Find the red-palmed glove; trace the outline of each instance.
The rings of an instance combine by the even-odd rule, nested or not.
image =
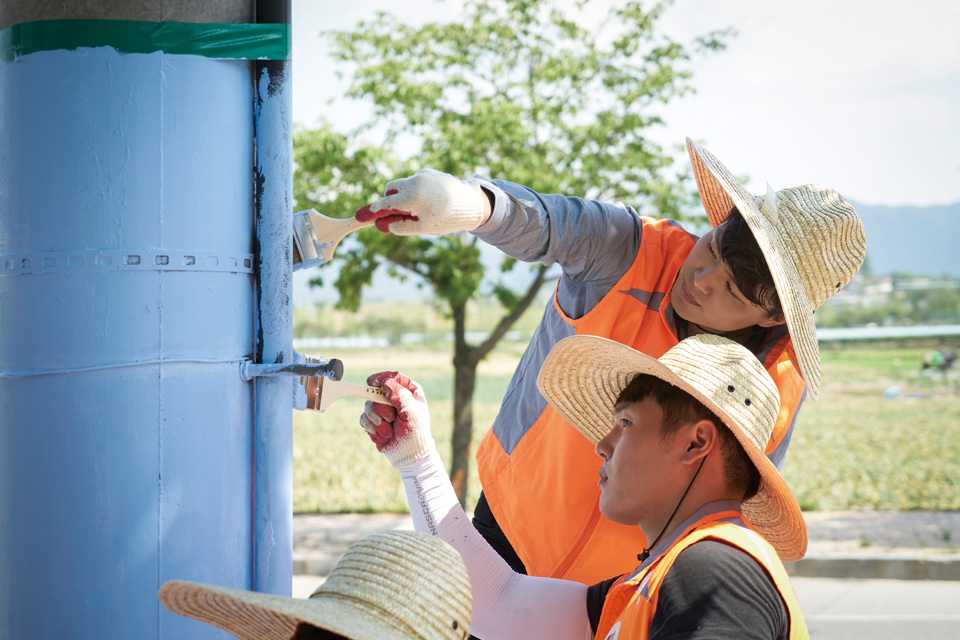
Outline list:
[[[471,231],[482,223],[486,198],[478,182],[471,180],[461,180],[445,173],[431,169],[424,169],[410,177],[391,181],[386,186],[385,197],[358,210],[354,218],[361,223],[373,220],[380,231],[401,235],[442,235],[459,231]]]
[[[380,387],[386,398],[392,403],[388,405],[366,401],[360,423],[371,439],[395,468],[420,460],[436,449],[430,429],[429,411],[421,387],[409,378],[397,372],[382,372],[368,376],[367,385]]]

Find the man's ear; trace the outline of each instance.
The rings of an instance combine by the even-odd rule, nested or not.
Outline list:
[[[772,327],[786,323],[785,316],[781,314],[777,314],[777,315],[769,317],[757,323],[758,326],[765,327]]]
[[[699,464],[701,459],[718,446],[718,428],[712,420],[702,419],[690,424],[686,430],[685,447],[681,461],[686,464]]]

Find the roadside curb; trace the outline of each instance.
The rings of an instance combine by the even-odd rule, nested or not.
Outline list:
[[[841,579],[875,579],[960,581],[960,554],[913,553],[909,552],[877,554],[835,552],[810,554],[798,561],[785,563],[789,575],[793,577],[807,577]],[[338,553],[299,553],[293,555],[293,575],[327,576],[343,554]]]
[[[956,548],[960,537],[960,511],[938,512],[888,512],[864,510],[805,512],[809,543],[806,556],[798,561],[785,563],[788,574],[797,577],[873,580],[879,579],[908,580],[960,581],[960,551]],[[294,519],[293,575],[326,577],[352,542],[380,530],[414,528],[408,514],[383,513],[379,514],[297,514]]]
[[[798,577],[810,577],[846,579],[944,580],[951,581],[960,581],[960,554],[948,554],[913,552],[902,552],[879,554],[870,554],[841,552],[809,554],[799,561],[785,563],[789,576]]]

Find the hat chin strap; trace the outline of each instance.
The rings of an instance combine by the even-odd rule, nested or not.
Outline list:
[[[638,561],[642,563],[650,556],[651,551],[656,545],[667,529],[679,509],[679,508],[700,472],[708,454],[702,458],[697,470],[691,479],[687,487],[667,521],[654,541],[644,548],[642,552],[636,556]]]

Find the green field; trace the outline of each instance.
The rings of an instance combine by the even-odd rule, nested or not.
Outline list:
[[[824,387],[820,402],[807,401],[802,408],[784,472],[803,509],[872,509],[960,510],[960,400],[955,391],[956,380],[919,374],[923,349],[846,349],[822,352]],[[362,401],[348,398],[337,401],[323,414],[294,412],[294,511],[299,512],[352,512],[407,511],[400,479],[358,426]],[[433,429],[442,456],[449,456],[452,406],[451,352],[392,349],[383,351],[346,351],[335,355],[345,362],[345,380],[361,384],[369,373],[397,368],[423,384],[431,409]],[[475,408],[474,446],[492,422],[523,345],[509,342],[481,365]],[[480,491],[474,468],[467,503],[472,507]],[[883,400],[883,393],[899,386],[897,397]]]

